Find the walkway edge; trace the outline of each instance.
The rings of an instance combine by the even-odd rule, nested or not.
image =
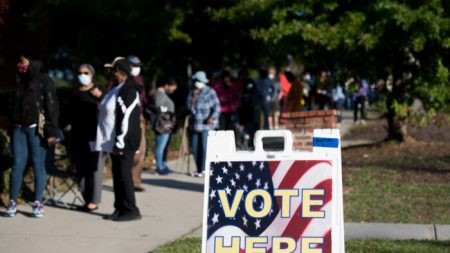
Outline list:
[[[432,240],[445,241],[450,240],[450,225],[426,224],[403,224],[381,223],[345,223],[345,239],[373,239],[396,240]],[[202,236],[202,227],[200,226],[189,233],[181,238],[197,238]]]

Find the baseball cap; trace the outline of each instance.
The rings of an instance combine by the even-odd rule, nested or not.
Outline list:
[[[142,64],[141,60],[136,56],[134,55],[129,55],[127,58],[128,61],[133,65],[137,66],[141,66]]]
[[[118,57],[117,57],[110,63],[108,63],[104,64],[104,67],[107,68],[113,68],[116,62],[120,60],[124,60],[125,58],[120,56]]]

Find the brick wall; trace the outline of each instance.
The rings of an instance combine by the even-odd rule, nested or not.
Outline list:
[[[285,122],[286,128],[292,131],[294,140],[293,139],[294,150],[312,150],[312,137],[314,129],[323,129],[336,128],[338,127],[337,116],[339,115],[339,111],[335,110],[317,110],[313,111],[297,112],[283,113],[282,116]]]

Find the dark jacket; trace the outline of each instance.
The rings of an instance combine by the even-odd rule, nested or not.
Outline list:
[[[142,91],[142,87],[137,84],[132,78],[128,78],[119,92],[116,104],[116,141],[115,148],[129,152],[135,152],[139,149],[141,136],[140,119],[140,92]]]
[[[28,83],[21,81],[19,77],[17,79],[16,86],[12,97],[11,110],[11,120],[14,125],[28,126],[39,123],[39,112],[42,111],[45,117],[44,134],[47,137],[55,137],[59,135],[58,119],[59,117],[59,105],[53,80],[47,75],[42,73],[39,78],[39,82],[26,84]]]

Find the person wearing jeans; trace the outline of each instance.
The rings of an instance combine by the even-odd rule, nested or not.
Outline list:
[[[194,87],[195,88],[190,90],[187,100],[187,108],[190,113],[189,121],[191,132],[191,144],[194,157],[196,161],[197,169],[193,176],[203,177],[204,175],[207,145],[207,137],[209,131],[217,129],[219,125],[220,111],[220,101],[215,91],[206,85],[209,81],[206,77],[206,73],[202,71],[198,71],[193,75]]]
[[[151,98],[148,107],[149,111],[154,112],[150,116],[150,121],[152,125],[152,128],[155,134],[155,140],[156,144],[155,148],[156,168],[156,172],[161,175],[166,175],[172,172],[168,167],[167,160],[167,154],[168,146],[175,121],[175,104],[169,96],[177,89],[177,84],[174,78],[168,78],[160,77],[157,81],[157,89]],[[158,118],[164,116],[172,120],[173,125],[168,124],[167,128],[158,124]]]
[[[37,130],[36,126],[30,127],[24,127],[16,126],[13,131],[13,138],[12,149],[14,158],[13,169],[10,178],[11,179],[9,192],[11,200],[17,201],[20,188],[22,184],[23,175],[28,159],[28,155],[29,153],[34,171],[35,196],[35,200],[40,201],[43,199],[43,195],[46,183],[46,175],[45,160],[47,149],[44,143],[42,142]]]
[[[16,82],[14,91],[11,102],[12,148],[14,159],[10,180],[10,201],[7,208],[6,215],[12,218],[17,212],[17,201],[23,178],[23,174],[29,157],[31,158],[35,176],[34,202],[32,205],[33,209],[32,216],[39,218],[43,216],[44,211],[42,201],[46,183],[46,169],[45,165],[47,149],[48,145],[52,145],[56,140],[59,130],[58,126],[59,108],[55,88],[51,79],[44,71],[41,61],[28,56],[22,55],[17,65]]]
[[[198,169],[197,172],[198,172],[197,176],[201,177],[203,175],[199,173],[203,173],[204,173],[205,169],[206,153],[207,148],[207,144],[208,130],[204,130],[200,132],[194,132],[192,135],[191,142],[193,155],[196,162],[196,165]]]
[[[167,153],[167,149],[170,137],[170,133],[162,133],[164,134],[155,133],[156,146],[155,147],[156,168],[158,174],[166,174],[170,173],[167,162],[166,157]]]

